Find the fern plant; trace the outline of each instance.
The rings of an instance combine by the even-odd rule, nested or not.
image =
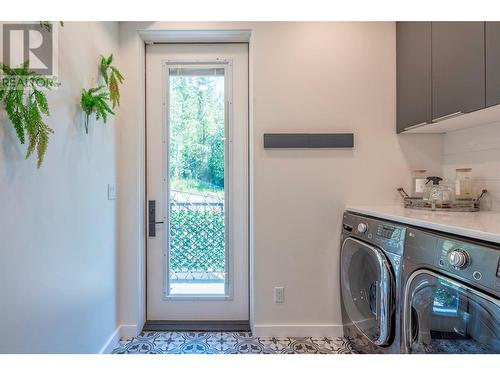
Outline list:
[[[49,32],[51,32],[53,27],[51,21],[39,21],[39,23],[40,27],[44,29]],[[59,21],[59,25],[62,27],[64,27],[64,21]]]
[[[101,55],[100,68],[100,72],[108,88],[110,100],[111,100],[113,109],[120,104],[120,97],[119,84],[123,84],[124,78],[120,72],[116,67],[112,65],[113,61],[113,53],[107,58]]]
[[[43,115],[49,116],[49,108],[46,96],[44,91],[51,89],[58,85],[53,79],[42,76],[28,70],[29,62],[24,62],[19,68],[11,68],[4,64],[0,64],[0,68],[2,73],[2,83],[0,86],[0,101],[2,102],[6,112],[14,127],[18,138],[22,144],[25,144],[27,136],[28,142],[26,157],[28,159],[36,149],[37,157],[37,166],[39,169],[43,162],[44,156],[48,145],[49,135],[54,132],[43,120]]]
[[[83,89],[81,97],[81,106],[85,114],[85,126],[86,132],[88,135],[89,121],[90,117],[94,112],[96,115],[96,120],[102,119],[106,124],[108,114],[114,115],[115,114],[109,106],[108,102],[110,98],[109,92],[101,92],[106,86],[98,86],[100,87],[91,88],[87,90]]]

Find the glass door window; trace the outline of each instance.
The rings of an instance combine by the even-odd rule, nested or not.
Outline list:
[[[228,294],[228,276],[227,205],[228,187],[226,183],[227,165],[227,114],[226,69],[225,65],[189,64],[176,64],[168,67],[168,189],[168,265],[167,296],[186,295],[208,296]]]
[[[405,330],[407,349],[411,353],[500,353],[500,301],[494,298],[469,288],[452,280],[429,271],[417,271],[411,279],[406,292],[405,315]]]

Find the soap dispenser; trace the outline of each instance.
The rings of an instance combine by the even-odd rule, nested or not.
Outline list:
[[[426,188],[425,186],[423,198],[425,200],[437,201],[440,200],[440,189],[439,184],[442,179],[441,177],[433,176],[429,176],[431,177],[427,177]]]

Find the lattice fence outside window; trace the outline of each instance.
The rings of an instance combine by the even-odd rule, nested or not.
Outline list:
[[[225,213],[224,196],[220,194],[210,194],[188,193],[177,191],[171,191],[170,208],[170,268],[170,279],[179,281],[184,280],[223,280],[225,275]]]

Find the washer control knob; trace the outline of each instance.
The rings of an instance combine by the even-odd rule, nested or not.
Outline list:
[[[467,252],[463,250],[454,250],[449,253],[448,258],[450,265],[458,269],[465,268],[469,262],[469,256]]]
[[[363,233],[365,233],[367,230],[368,229],[367,224],[363,223],[359,223],[357,227],[358,232]]]

